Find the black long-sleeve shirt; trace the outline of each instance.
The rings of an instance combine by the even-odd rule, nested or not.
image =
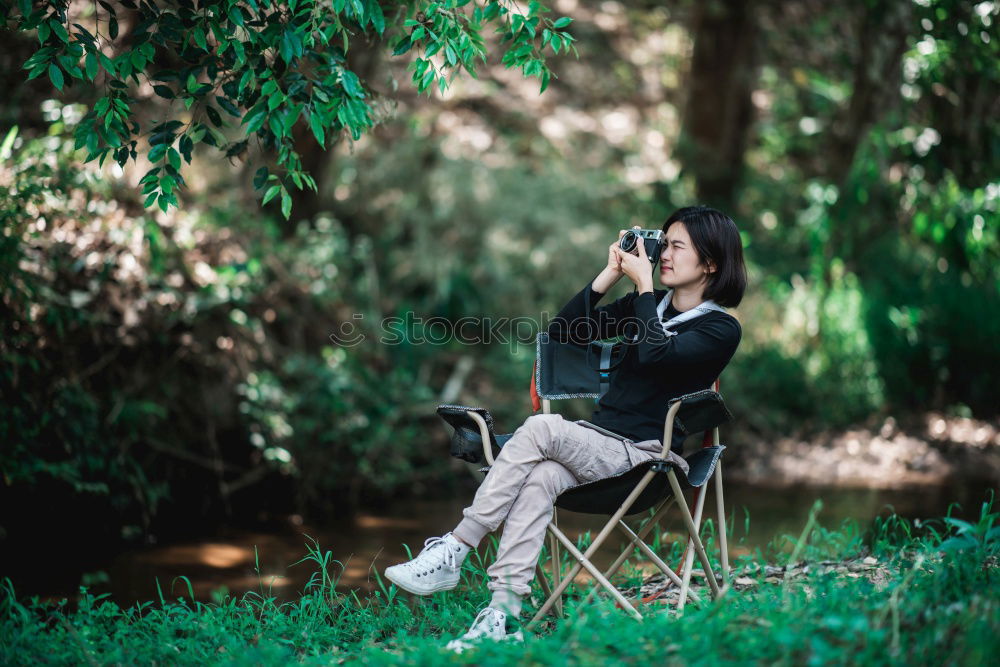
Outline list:
[[[669,399],[708,388],[717,378],[735,353],[741,338],[741,328],[735,317],[720,311],[714,311],[670,327],[678,335],[666,336],[655,308],[667,293],[664,289],[640,294],[633,292],[605,306],[594,306],[604,296],[588,285],[564,306],[548,328],[549,334],[560,340],[570,339],[580,342],[625,336],[624,353],[620,363],[610,374],[609,388],[599,401],[590,421],[602,427],[637,441],[662,440]],[[669,303],[664,314],[664,321],[681,313]],[[591,311],[586,312],[585,295],[589,290]],[[681,443],[676,437],[673,446],[676,451]]]

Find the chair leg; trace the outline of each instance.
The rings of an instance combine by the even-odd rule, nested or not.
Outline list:
[[[552,596],[552,588],[549,583],[544,571],[540,564],[536,564],[536,577],[546,599]]]
[[[618,525],[630,539],[630,543],[604,573],[605,578],[610,580],[613,575],[622,565],[633,547],[639,548],[646,557],[652,562],[677,586],[681,587],[681,579],[644,541],[645,536],[655,527],[674,501],[673,496],[661,503],[647,523],[636,533],[621,519]],[[688,596],[697,604],[701,603],[700,597],[694,591],[688,590]],[[585,604],[590,603],[598,592],[595,588],[590,591],[585,599]]]
[[[627,558],[630,551],[637,542],[643,540],[648,533],[654,528],[669,508],[674,499],[672,497],[661,502],[650,519],[638,532],[638,534],[633,536],[630,543],[624,548],[616,559],[604,572],[604,576],[610,580],[611,576],[620,568]],[[595,590],[589,593],[586,599],[588,603],[597,591]],[[626,524],[625,526],[626,530],[631,530]],[[619,523],[624,524],[621,520]]]
[[[686,599],[686,592],[689,588],[694,558],[694,546],[692,541],[689,537],[682,568],[682,576],[683,580],[681,588],[681,595],[678,606],[678,611],[683,611]],[[703,487],[697,490],[694,523],[699,534],[702,521],[705,499],[707,495],[707,489]]]
[[[641,618],[640,614],[631,607],[624,598],[593,565],[589,560],[611,532],[616,524],[626,513],[657,473],[649,470],[643,477],[583,554],[568,540],[559,529],[550,523],[548,529],[570,552],[578,561],[562,579],[559,585],[555,587],[553,594],[543,605],[531,622],[532,625],[544,616],[573,580],[581,568],[586,568],[618,601],[622,603],[637,617]]]
[[[553,587],[558,587],[561,582],[561,556],[559,542],[551,533],[549,537],[550,541],[551,564]],[[554,606],[555,615],[561,618],[563,615],[563,606],[561,596],[556,602]],[[552,523],[558,527],[558,508],[553,508],[553,514]],[[547,594],[551,596],[551,592]]]
[[[693,591],[683,586],[681,578],[643,541],[623,522],[619,522],[619,526],[633,539],[633,541],[643,554],[652,562],[676,585],[681,587],[682,595],[690,596],[695,603],[701,603],[700,597]]]
[[[727,524],[724,506],[723,485],[722,478],[721,459],[717,464],[714,476],[715,478],[717,509],[718,515],[721,563],[723,586],[728,586],[730,577],[727,532]]]
[[[580,552],[574,544],[557,528],[550,525],[549,529],[578,562],[602,586],[606,589],[625,610],[638,620],[642,620],[642,616],[628,601],[615,586],[610,583],[590,561],[586,554]],[[542,607],[531,620],[527,626],[530,631],[542,617],[547,613],[566,587],[572,578],[566,577]]]
[[[683,497],[681,488],[674,471],[670,470],[667,474],[672,490],[677,499],[685,526],[694,545],[696,552],[703,567],[713,598],[717,598],[720,593],[711,565],[687,505]]]

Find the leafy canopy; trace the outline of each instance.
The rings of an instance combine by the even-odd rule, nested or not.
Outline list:
[[[121,167],[143,155],[153,165],[141,180],[146,206],[178,206],[177,191],[185,185],[182,169],[200,143],[216,148],[228,158],[244,155],[251,140],[276,157],[279,174],[261,166],[252,179],[265,204],[278,196],[286,219],[291,211],[290,187],[316,190],[316,182],[302,167],[294,129],[301,123],[323,147],[342,131],[356,139],[374,126],[376,96],[347,64],[350,45],[374,38],[396,57],[413,51],[412,80],[419,91],[444,90],[461,69],[476,77],[477,61],[486,62],[485,30],[491,25],[501,37],[503,65],[539,79],[543,92],[553,76],[543,54],[574,50],[572,36],[565,30],[571,18],[547,19],[548,9],[539,2],[530,2],[525,13],[511,0],[459,0],[391,2],[372,0],[289,0],[280,3],[269,0],[148,0],[71,4],[66,0],[0,0],[5,25],[37,34],[39,47],[24,64],[29,80],[45,75],[59,92],[73,85],[92,85],[99,95],[74,135],[76,148],[86,150],[87,160],[103,163],[110,154]],[[152,104],[154,97],[164,98],[165,104]]]

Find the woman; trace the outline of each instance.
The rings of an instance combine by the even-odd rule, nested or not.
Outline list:
[[[624,253],[616,242],[609,247],[607,264],[598,276],[563,308],[548,330],[557,337],[607,338],[624,335],[628,345],[590,422],[629,439],[628,443],[554,414],[530,416],[505,445],[455,530],[440,538],[430,538],[416,559],[386,569],[386,577],[410,593],[425,595],[456,587],[463,560],[485,535],[505,523],[495,563],[488,570],[493,598],[464,636],[449,643],[449,647],[461,650],[477,639],[521,638],[506,623],[520,614],[522,596],[527,595],[557,495],[573,486],[618,474],[659,454],[669,398],[701,390],[711,385],[734,354],[742,335],[739,323],[723,309],[740,303],[747,281],[740,236],[732,219],[708,207],[687,207],[674,212],[663,225],[665,240],[660,257],[659,278],[667,290],[653,290],[652,265],[644,253]],[[636,291],[606,306],[586,311],[625,275],[635,284]]]

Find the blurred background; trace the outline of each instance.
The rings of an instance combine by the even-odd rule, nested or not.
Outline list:
[[[3,32],[0,114],[0,328],[0,570],[21,594],[70,595],[83,583],[125,602],[156,597],[155,581],[190,576],[200,597],[267,584],[287,593],[302,589],[291,564],[305,553],[303,532],[344,563],[342,586],[363,588],[409,544],[451,528],[475,489],[474,474],[447,456],[448,430],[433,411],[440,401],[489,407],[503,432],[513,430],[532,411],[527,391],[534,353],[530,345],[408,342],[379,344],[381,318],[413,315],[450,324],[463,317],[542,319],[597,275],[618,229],[634,225],[656,229],[675,207],[701,203],[727,210],[741,227],[752,285],[738,310],[744,341],[722,379],[722,392],[737,418],[723,432],[739,548],[753,549],[776,532],[797,530],[815,497],[827,500],[826,520],[869,520],[889,505],[911,517],[941,516],[954,501],[971,513],[1000,480],[1000,238],[1000,3],[945,0],[591,2],[552,0],[552,9],[571,18],[579,55],[549,58],[555,76],[547,91],[491,58],[477,79],[461,76],[445,93],[419,96],[410,83],[409,60],[373,39],[351,48],[349,63],[378,97],[380,123],[356,142],[344,136],[325,151],[304,131],[298,144],[319,193],[297,193],[288,222],[273,202],[262,208],[251,177],[272,155],[196,153],[178,209],[143,209],[139,168],[84,163],[72,133],[98,92],[78,85],[60,95],[44,77],[28,81],[20,66],[38,47],[30,33]],[[347,348],[330,339],[346,323],[356,324],[367,340]],[[576,418],[594,407],[583,402],[565,408]],[[167,102],[148,94],[146,114]]]

